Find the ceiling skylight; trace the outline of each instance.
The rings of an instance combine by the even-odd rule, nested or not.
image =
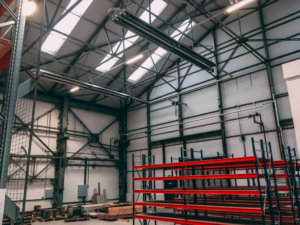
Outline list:
[[[54,30],[57,30],[65,34],[69,35],[77,24],[82,16],[85,12],[92,2],[94,0],[85,0],[80,3],[69,13],[57,24],[54,26]],[[42,51],[43,51],[50,54],[56,54],[63,44],[67,38],[65,35],[60,34],[55,31],[51,31],[49,35],[42,45]],[[77,0],[71,0],[68,5],[66,10],[70,8]]]
[[[123,43],[121,40],[120,42],[116,43],[112,50],[101,62],[101,65],[96,68],[96,69],[100,71],[105,72],[109,71],[119,59],[116,57],[111,58],[111,54],[116,53],[114,54],[118,54],[118,57],[122,57],[124,53],[119,53],[124,50]],[[163,0],[154,0],[151,4],[151,12],[156,15],[158,15],[164,10],[167,5]],[[131,37],[135,35],[133,32],[129,31],[125,34],[125,40],[124,44],[126,49],[133,45],[135,41],[139,38],[139,36]],[[144,21],[148,23],[149,23],[149,12],[145,10],[141,16],[139,18]],[[156,18],[154,15],[151,15],[151,22],[153,22]],[[128,39],[127,40],[126,38],[130,38]],[[149,6],[148,9],[149,11]]]
[[[151,58],[150,55],[146,61],[140,66],[145,67],[143,68],[138,68],[128,79],[128,81],[135,83],[136,82],[144,76],[147,72],[147,70],[145,68],[150,69],[155,66],[153,64],[153,63],[156,64],[167,52],[167,51],[160,47],[155,51],[155,52],[151,54]],[[177,41],[178,41],[182,38],[184,32],[185,35],[186,34],[190,31],[190,29],[186,31],[185,30],[192,26],[196,25],[195,24],[194,22],[190,23],[190,20],[187,20],[183,22],[178,29],[179,30],[183,33],[180,33],[180,32],[176,30],[172,33],[171,37]]]

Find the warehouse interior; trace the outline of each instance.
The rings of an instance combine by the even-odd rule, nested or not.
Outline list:
[[[299,147],[300,143],[300,0],[0,0],[0,123],[1,127],[0,150],[0,224],[60,224],[68,222],[76,224],[219,224],[298,224],[300,217],[299,191],[300,187]]]

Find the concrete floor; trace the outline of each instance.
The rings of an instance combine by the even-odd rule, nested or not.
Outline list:
[[[76,225],[74,224],[81,225],[94,225],[98,224],[105,225],[103,224],[110,225],[132,225],[132,220],[129,220],[129,222],[111,221],[106,221],[95,219],[90,219],[89,221],[85,221],[71,222],[66,223],[62,220],[50,222],[50,221],[45,223],[41,222],[35,222],[34,225],[64,225]],[[173,225],[173,223],[157,222],[157,225]],[[135,225],[140,225],[139,221],[137,220],[136,219]],[[154,221],[152,221],[148,224],[150,225],[154,225]]]

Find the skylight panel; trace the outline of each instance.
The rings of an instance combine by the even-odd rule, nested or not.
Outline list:
[[[133,45],[135,41],[140,37],[138,36],[134,36],[136,37],[129,38],[130,37],[135,35],[132,31],[127,31],[125,35],[125,39],[130,38],[126,40],[125,41],[124,43],[125,47],[124,45],[123,47],[123,42],[119,41],[121,42],[116,43],[114,47],[113,48],[113,52],[111,52],[100,62],[105,62],[96,68],[96,70],[98,70],[102,72],[106,72],[110,70],[118,60],[117,56],[112,58],[111,57],[110,53],[111,54],[115,53],[118,54],[118,57],[122,57],[124,53],[119,53],[124,50],[124,47],[126,49]],[[151,11],[153,14],[158,15],[166,8],[167,4],[162,0],[154,0],[151,4]],[[149,12],[147,11],[150,7],[148,7],[142,14],[139,18],[144,21],[148,23],[149,23]],[[151,14],[151,22],[153,22],[156,18],[155,16]],[[107,60],[110,58],[111,58],[108,62]]]
[[[154,0],[151,4],[151,11],[153,14],[152,13],[151,16],[151,22],[155,20],[156,18],[156,17],[152,14],[159,15],[164,9],[167,5],[163,0]],[[144,21],[148,23],[150,23],[149,18],[149,12],[145,10],[141,16],[139,18]],[[149,10],[149,6],[147,9]]]
[[[151,58],[150,55],[149,58],[140,66],[145,67],[143,68],[138,68],[128,79],[129,82],[135,83],[147,73],[147,71],[145,68],[149,69],[150,69],[154,66],[152,62],[153,59],[154,64],[156,64],[167,52],[166,50],[160,47],[155,51],[155,52],[151,54]],[[185,34],[186,34],[191,30],[187,30],[190,25],[194,26],[195,24],[194,22],[190,23],[190,20],[185,20],[178,29],[179,30]],[[176,30],[171,34],[171,37],[177,41],[179,41],[183,35],[183,34]]]
[[[69,13],[57,24],[54,26],[54,30],[56,30],[65,34],[69,35],[73,30],[79,21],[82,16],[85,12],[92,2],[94,0],[85,0],[80,3]],[[51,31],[49,35],[42,45],[42,51],[52,54],[56,54],[61,47],[64,43],[67,38],[66,36],[60,34],[55,31]],[[67,7],[67,10],[74,4],[77,0],[71,0]]]

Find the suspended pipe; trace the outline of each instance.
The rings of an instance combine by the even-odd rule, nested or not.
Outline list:
[[[116,91],[97,85],[88,83],[78,80],[57,74],[49,71],[44,70],[40,70],[40,78],[44,78],[56,82],[71,86],[77,86],[83,89],[86,89],[102,93],[109,96],[121,99],[131,100],[132,101],[137,101],[146,104],[154,104],[163,101],[168,100],[182,94],[185,94],[199,90],[205,87],[213,85],[218,83],[224,81],[228,80],[232,78],[232,75],[227,73],[228,76],[218,80],[213,81],[203,85],[179,92],[172,94],[162,98],[151,101],[148,101],[138,98],[132,96],[121,92]],[[36,70],[30,70],[35,74]]]
[[[178,126],[180,124],[186,124],[200,121],[213,118],[237,113],[247,111],[254,109],[262,108],[266,105],[272,104],[274,102],[268,102],[270,103],[261,104],[260,106],[256,107],[247,108],[242,110],[239,110],[231,112],[221,114],[210,116],[203,118],[190,121],[179,123],[167,126],[161,127],[154,129],[145,131],[132,134],[131,135],[127,134],[120,134],[128,137],[133,136],[140,134],[149,133],[157,130],[164,129],[175,126]]]
[[[181,129],[178,129],[170,131],[163,132],[161,133],[148,135],[134,138],[125,140],[117,141],[115,141],[119,143],[123,142],[126,142],[139,139],[155,136],[171,133],[176,132],[192,129],[202,127],[218,124],[226,122],[230,122],[233,121],[247,118],[251,118],[257,116],[257,114],[250,114],[248,115],[243,117],[239,117],[231,119],[220,121],[204,124],[190,127]]]

